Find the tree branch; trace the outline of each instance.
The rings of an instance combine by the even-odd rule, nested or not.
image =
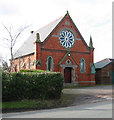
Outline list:
[[[11,40],[7,38],[3,38],[4,40],[11,41]]]
[[[29,27],[30,26],[26,26],[19,30],[17,34],[13,34],[12,36],[12,29],[11,25],[9,29],[3,24],[2,23],[3,26],[6,30],[8,32],[9,38],[5,38],[3,39],[7,41],[8,42],[4,44],[6,45],[10,48],[11,60],[12,61],[13,60],[13,48],[18,38],[25,29]],[[11,64],[13,63],[11,61]]]
[[[20,31],[17,35],[14,36],[12,47],[15,45],[17,39],[24,30],[30,26],[27,26],[25,27],[21,30]]]
[[[11,34],[11,30],[10,32],[7,27],[3,24],[4,27],[8,33],[11,39],[11,43],[13,40],[13,38]]]

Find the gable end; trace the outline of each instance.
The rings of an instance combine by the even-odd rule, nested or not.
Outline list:
[[[90,48],[87,44],[79,31],[77,27],[70,16],[68,12],[65,14],[65,15],[58,23],[55,27],[54,29],[53,27],[53,30],[51,32],[45,39],[42,43],[43,46],[45,43],[49,38],[49,37],[53,36],[52,35],[60,25],[65,19],[67,19],[71,20],[70,21],[73,25],[76,31],[80,37],[82,41],[88,50],[90,50]],[[69,18],[70,18],[71,19],[69,19]]]

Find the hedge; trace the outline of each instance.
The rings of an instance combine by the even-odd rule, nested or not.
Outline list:
[[[5,101],[14,101],[26,99],[59,99],[61,96],[63,85],[63,78],[60,73],[39,73],[41,74],[35,73],[2,73],[2,100]]]
[[[48,72],[50,71],[38,70],[40,69],[33,70],[35,69],[31,70],[33,69],[30,70],[22,69],[18,72],[20,73],[27,72],[31,72],[40,73],[44,72]]]

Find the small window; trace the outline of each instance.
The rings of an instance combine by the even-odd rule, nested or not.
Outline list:
[[[31,69],[31,59],[29,59],[29,69]]]
[[[13,67],[12,72],[14,72],[15,68],[15,64],[13,64]]]
[[[72,63],[70,59],[69,58],[66,62],[66,64],[71,65]]]
[[[51,56],[50,55],[47,59],[47,70],[52,71],[53,71],[53,57]]]
[[[25,60],[23,56],[23,64],[22,65],[23,69],[26,69]]]
[[[15,72],[17,72],[17,63],[15,66]]]
[[[48,59],[48,70],[51,71],[52,63],[52,58],[50,56]]]
[[[24,66],[23,66],[25,70],[26,68],[26,63],[24,61]]]
[[[23,64],[25,60],[24,61],[24,56],[23,59]]]
[[[19,62],[19,69],[21,69],[21,59]]]
[[[84,73],[85,71],[85,61],[82,57],[80,64],[80,69],[81,73]]]
[[[109,70],[107,73],[107,77],[111,76],[110,75]]]
[[[24,62],[21,67],[24,69],[26,69],[26,65],[25,62]]]
[[[95,66],[93,64],[91,67],[91,73],[94,74],[95,74]]]

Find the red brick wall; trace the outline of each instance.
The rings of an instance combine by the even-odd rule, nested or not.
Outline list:
[[[25,69],[28,69],[29,69],[29,58],[31,61],[31,69],[35,69],[35,65],[33,65],[33,63],[35,59],[35,55],[33,54],[25,56],[24,56],[20,58],[13,60],[12,69],[11,70],[12,72],[18,72],[20,69],[20,61],[21,63],[21,65],[22,67],[23,61],[24,58],[25,65]],[[14,71],[13,70],[13,65],[16,65],[17,63],[17,71],[14,70]],[[24,68],[21,67],[22,70],[23,68],[24,70]]]
[[[111,79],[112,69],[112,63],[109,64],[103,68],[98,70],[96,68],[96,83],[99,84],[106,84],[111,83]],[[108,77],[108,73],[109,71],[109,75]]]
[[[53,35],[58,35],[58,31],[59,32],[61,28],[66,27],[68,27],[72,29],[76,35],[78,39],[81,39],[79,35],[73,26],[73,25],[70,20],[70,19],[65,19],[60,25],[60,26],[55,29],[57,30],[54,30],[53,34],[49,35],[48,39],[46,41],[45,40],[43,45],[41,45],[41,55],[40,53],[42,65],[40,68],[40,66],[37,68],[45,70],[47,69],[46,61],[47,63],[47,58],[48,56],[52,56],[54,59],[54,70],[55,72],[60,71],[63,75],[63,70],[58,66],[59,62],[60,62],[67,52],[67,50],[63,47],[61,45],[59,41],[59,38],[57,37],[53,37]],[[94,74],[92,76],[91,73],[90,63],[94,61],[93,58],[93,50],[89,50],[82,40],[76,40],[75,44],[70,50],[70,52],[73,57],[79,66],[78,68],[78,72],[76,69],[76,73],[75,77],[78,73],[78,79],[76,80],[83,81],[79,83],[82,85],[87,85],[94,84],[94,82],[92,83],[86,83],[88,82],[82,83],[84,81],[95,81]],[[81,58],[84,58],[86,62],[86,71],[85,73],[81,73],[80,70],[80,62]],[[71,26],[66,26],[65,23],[66,20],[69,21],[70,25]],[[38,46],[40,46],[39,43]]]
[[[32,57],[32,59],[31,63],[35,60],[41,60],[41,66],[32,66],[32,69],[39,69],[46,70],[47,68],[46,61],[47,63],[47,58],[48,56],[52,56],[54,60],[54,71],[56,72],[58,71],[62,73],[63,75],[63,68],[62,68],[59,66],[58,65],[68,51],[70,52],[72,56],[75,60],[78,65],[79,65],[78,68],[75,68],[75,81],[80,83],[78,84],[81,85],[90,85],[91,83],[87,81],[95,81],[94,77],[94,73],[92,76],[91,72],[90,63],[93,62],[93,50],[89,49],[88,47],[79,33],[69,16],[67,15],[56,27],[53,31],[46,39],[43,43],[35,43],[36,45],[36,53],[34,55],[29,55],[25,57],[25,61],[27,65],[26,68],[27,69],[29,68],[28,64],[28,60],[30,56]],[[80,39],[81,40],[76,40],[74,45],[71,49],[67,50],[63,47],[61,45],[58,37],[56,37],[61,29],[62,28],[63,28],[66,27],[72,29],[78,39]],[[81,58],[84,58],[86,62],[86,69],[85,73],[81,73],[80,70],[80,64]],[[17,59],[13,61],[16,65],[17,62],[18,70],[19,72],[19,59]],[[71,24],[68,26],[66,26],[65,23],[67,21]],[[71,62],[74,64],[76,64],[73,61]],[[65,62],[61,64],[65,64]],[[94,84],[93,82],[92,84]]]
[[[45,43],[44,41],[44,45],[42,47],[46,49],[50,49],[54,50],[52,49],[59,50],[65,50],[61,45],[59,41],[59,38],[58,37],[54,37],[51,35],[58,35],[59,30],[62,28],[66,27],[72,29],[76,35],[78,39],[81,39],[77,32],[73,26],[73,25],[69,19],[65,19],[60,25],[58,28],[57,27],[55,31],[54,29],[54,33],[50,35],[48,41],[47,39]],[[76,40],[75,45],[69,50],[71,51],[84,52],[88,52],[88,50],[82,41],[83,40]],[[65,21],[69,21],[70,25],[68,26],[65,25]]]

